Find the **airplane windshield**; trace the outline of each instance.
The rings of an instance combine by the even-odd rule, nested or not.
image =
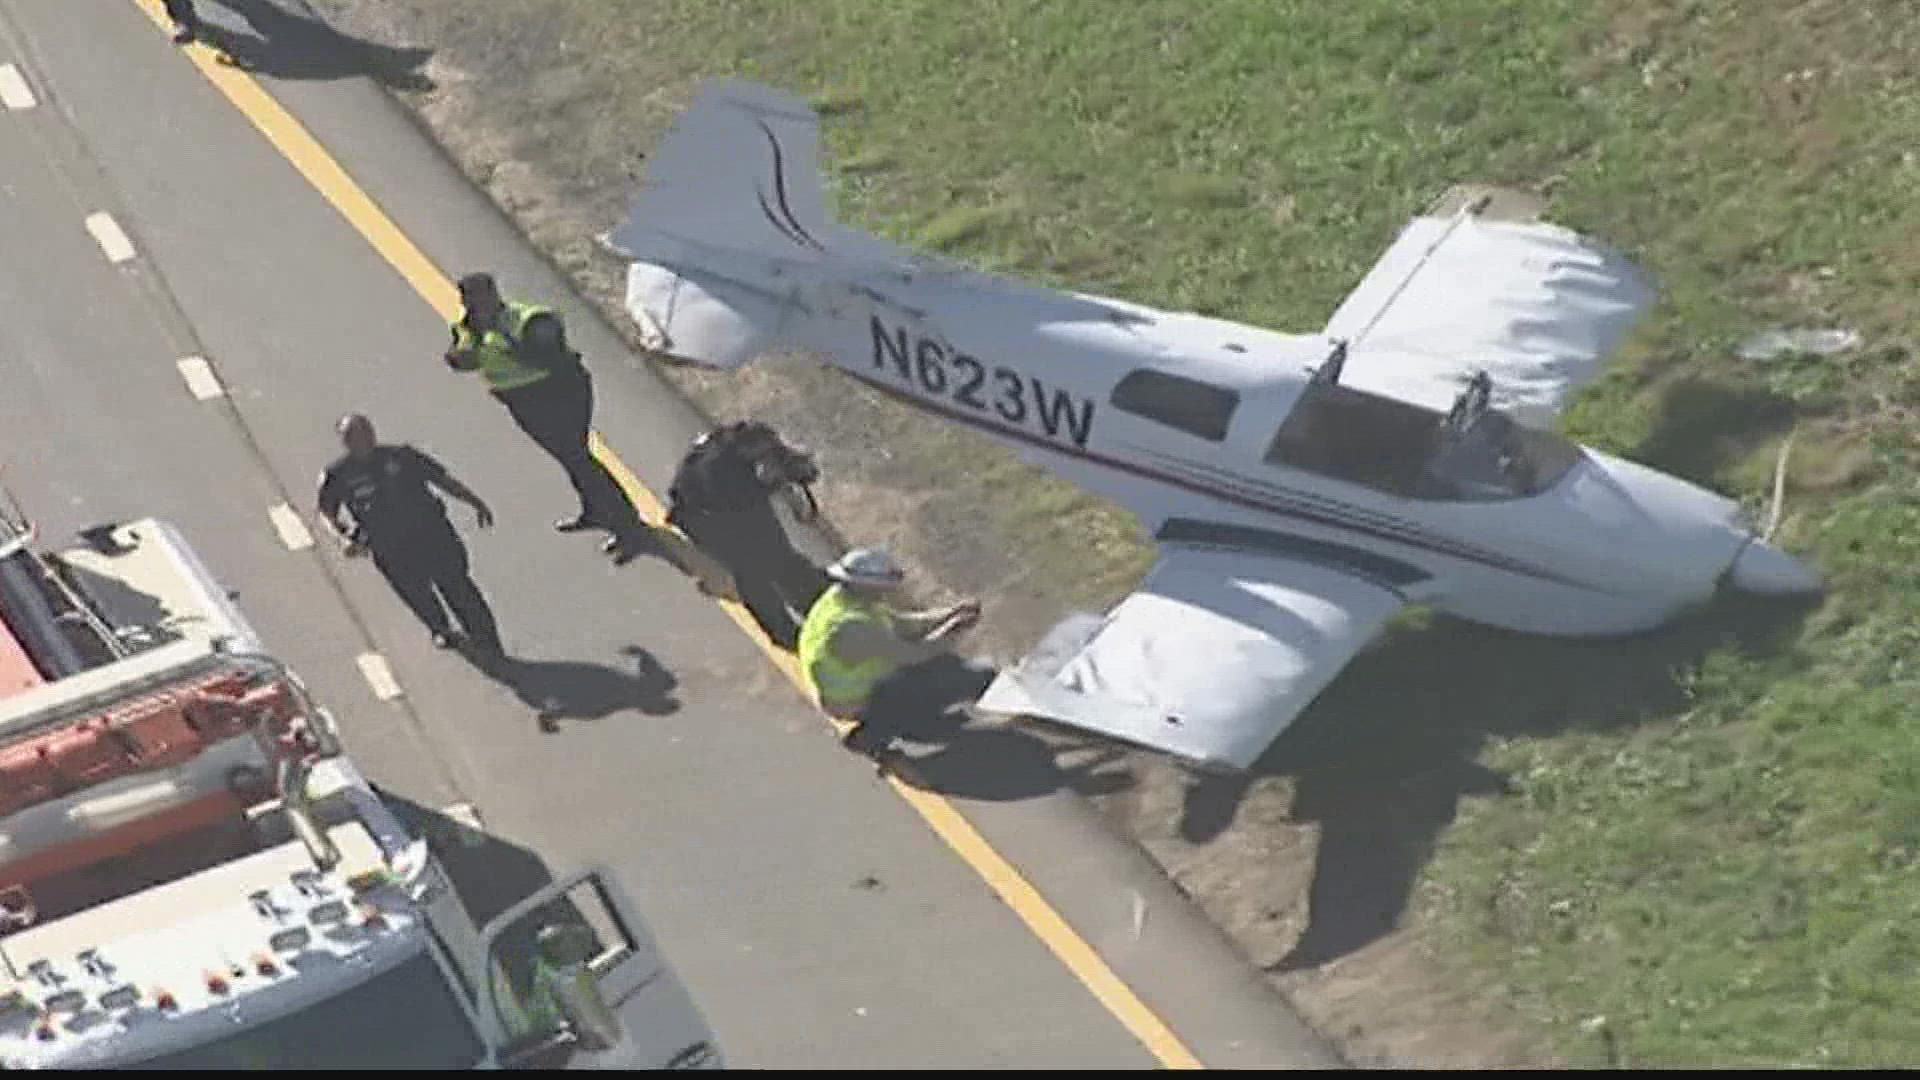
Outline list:
[[[1408,498],[1435,501],[1478,501],[1513,499],[1537,495],[1554,485],[1581,458],[1580,448],[1555,433],[1527,427],[1492,409],[1483,409],[1456,428],[1436,411],[1331,383],[1310,384],[1291,411],[1265,454],[1268,462],[1308,471]]]

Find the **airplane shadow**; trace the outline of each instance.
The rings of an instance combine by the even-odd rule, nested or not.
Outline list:
[[[1758,387],[1740,386],[1706,378],[1691,377],[1675,380],[1662,393],[1659,417],[1652,431],[1631,456],[1691,482],[1713,487],[1717,471],[1791,428],[1797,416],[1793,401]]]
[[[673,693],[678,679],[649,652],[637,646],[626,646],[620,651],[635,664],[632,672],[596,663],[576,661],[543,661],[510,656],[492,659],[467,656],[479,671],[512,690],[537,717],[543,732],[557,732],[561,720],[596,720],[631,708],[649,715],[670,715],[681,707]]]
[[[386,46],[340,33],[300,3],[285,6],[272,0],[212,0],[245,21],[252,33],[234,30],[207,19],[212,12],[203,10],[203,41],[232,59],[235,67],[274,79],[327,80],[365,76],[390,89],[414,91],[433,90],[435,82],[419,70],[434,53],[430,48]]]
[[[1440,617],[1427,631],[1393,635],[1379,648],[1356,659],[1245,776],[1199,778],[1188,788],[1180,832],[1189,842],[1204,843],[1229,828],[1248,788],[1262,776],[1290,776],[1294,780],[1292,818],[1321,822],[1306,931],[1272,970],[1291,971],[1321,965],[1360,949],[1396,928],[1422,869],[1466,797],[1510,794],[1508,778],[1476,761],[1488,739],[1631,726],[1682,711],[1686,697],[1674,674],[1719,646],[1732,645],[1749,655],[1768,655],[1782,647],[1806,610],[1806,604],[1734,597],[1656,632],[1625,638],[1581,641],[1517,635]]]

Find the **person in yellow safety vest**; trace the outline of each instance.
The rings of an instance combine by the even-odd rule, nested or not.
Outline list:
[[[504,301],[491,274],[472,272],[457,282],[464,311],[451,325],[452,342],[443,359],[455,371],[478,372],[521,430],[560,464],[580,500],[580,513],[555,524],[561,533],[599,528],[612,534],[601,548],[624,564],[636,555],[648,529],[609,471],[591,453],[588,442],[594,404],[591,378],[576,352],[568,347],[560,317],[546,306]]]
[[[915,676],[949,655],[945,645],[954,636],[977,623],[981,610],[973,599],[939,610],[916,612],[895,610],[888,601],[904,582],[904,573],[886,552],[856,548],[825,570],[833,584],[810,607],[799,634],[798,660],[822,709],[835,718],[853,723],[841,741],[846,748],[879,759],[891,745],[903,720],[902,710],[929,708],[920,691],[934,688],[916,684]],[[993,673],[962,661],[969,692],[976,698]],[[942,711],[954,702],[942,700],[932,711]]]

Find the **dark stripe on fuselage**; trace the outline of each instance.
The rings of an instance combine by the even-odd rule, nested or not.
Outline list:
[[[1155,535],[1160,542],[1211,546],[1267,554],[1275,554],[1334,567],[1389,587],[1397,592],[1431,578],[1430,574],[1416,566],[1363,548],[1250,526],[1185,518],[1173,518],[1165,522]]]
[[[1168,463],[1167,467],[1201,485],[1217,485],[1241,492],[1251,498],[1275,498],[1283,501],[1287,508],[1273,511],[1324,525],[1351,530],[1500,569],[1595,591],[1606,590],[1462,541],[1446,537],[1435,537],[1414,523],[1388,515],[1352,507],[1337,500],[1259,482],[1226,470],[1156,455]]]
[[[1456,549],[1441,542],[1414,535],[1401,535],[1377,525],[1342,518],[1332,513],[1299,509],[1219,485],[1117,459],[1108,458],[949,408],[902,390],[879,379],[858,372],[849,366],[839,370],[890,397],[898,398],[962,424],[1043,449],[1246,508],[1360,534],[1460,560],[1480,563],[1495,569],[1598,592],[1606,589],[1538,568],[1517,564],[1498,556]]]

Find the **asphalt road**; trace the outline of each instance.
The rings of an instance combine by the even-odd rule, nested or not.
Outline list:
[[[0,0],[0,61],[21,74],[35,101],[27,108],[0,75],[0,475],[56,539],[93,523],[158,515],[181,526],[263,634],[340,716],[350,750],[375,782],[421,808],[474,803],[490,832],[559,871],[596,861],[615,869],[739,1067],[1145,1068],[1163,1062],[1099,998],[983,879],[979,862],[949,847],[903,799],[835,745],[828,728],[742,631],[673,569],[650,558],[616,569],[595,552],[595,538],[554,534],[549,522],[574,508],[563,477],[473,381],[441,367],[445,325],[410,282],[128,0]],[[1045,789],[999,797],[982,778],[952,774],[956,805],[1074,928],[1069,945],[1091,946],[1202,1063],[1229,1066],[1313,1066],[1330,1060],[1258,978],[1148,865],[1069,796]],[[633,357],[378,89],[313,57],[260,80],[447,275],[489,267],[509,291],[558,303],[598,379],[597,427],[647,486],[659,491],[699,418]],[[330,424],[349,409],[369,412],[385,438],[428,448],[492,503],[499,523],[484,533],[454,506],[516,665],[497,680],[436,649],[368,563],[339,559],[311,517],[314,479],[338,448]],[[402,695],[378,698],[356,658],[381,655]],[[198,399],[178,362],[204,357],[222,395]],[[285,503],[305,517],[314,547],[276,525],[270,508]],[[287,48],[324,49],[326,37],[266,22]],[[535,709],[555,711],[561,730],[542,734]],[[209,17],[246,26],[221,4],[201,3]],[[131,251],[93,219],[109,214]]]

